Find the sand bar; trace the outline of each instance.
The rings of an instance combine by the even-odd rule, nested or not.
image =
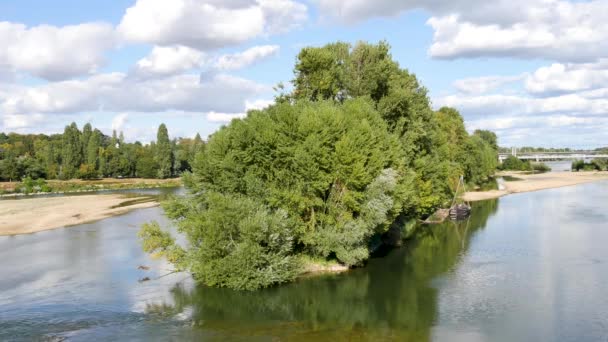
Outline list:
[[[541,190],[575,185],[593,182],[608,179],[608,172],[551,172],[539,174],[527,174],[520,172],[502,172],[496,176],[509,176],[521,179],[514,181],[504,181],[502,184],[504,188],[500,190],[496,190],[475,192],[468,192],[462,197],[467,201],[477,201],[491,199],[501,197],[510,194],[536,191]]]
[[[159,205],[152,197],[127,197],[115,194],[89,195],[23,199],[17,200],[0,200],[0,235],[12,235],[25,234],[91,222],[126,213],[132,210],[152,207]]]

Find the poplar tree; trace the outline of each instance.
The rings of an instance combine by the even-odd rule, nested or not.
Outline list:
[[[69,179],[76,176],[76,172],[82,162],[82,157],[81,134],[75,122],[65,127],[64,133],[62,139],[62,178]]]
[[[95,129],[91,135],[87,145],[86,163],[93,166],[98,167],[98,161],[99,149],[101,146],[102,134],[99,130]]]
[[[157,138],[155,154],[156,163],[158,164],[158,168],[157,177],[162,179],[171,177],[173,165],[172,145],[169,136],[168,131],[164,123],[159,126],[157,134]]]

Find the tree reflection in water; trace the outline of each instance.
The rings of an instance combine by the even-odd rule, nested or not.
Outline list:
[[[371,259],[366,267],[343,274],[305,278],[288,285],[252,292],[243,292],[198,286],[190,291],[178,285],[172,289],[173,304],[148,305],[146,313],[164,318],[186,313],[190,314],[194,330],[201,330],[225,338],[274,338],[294,340],[328,340],[391,339],[423,341],[430,340],[432,327],[438,318],[438,288],[433,285],[433,280],[446,274],[457,267],[462,256],[466,254],[472,237],[476,231],[484,228],[488,219],[498,209],[498,199],[474,204],[472,216],[467,221],[420,227],[414,237],[406,242],[403,247]]]

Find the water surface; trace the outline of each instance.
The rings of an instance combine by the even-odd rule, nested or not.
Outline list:
[[[292,284],[254,292],[239,292],[195,286],[187,275],[178,273],[158,278],[172,271],[170,265],[145,255],[138,244],[136,232],[142,222],[155,219],[167,224],[159,208],[141,210],[95,223],[29,235],[0,238],[0,340],[23,340],[61,338],[77,341],[105,340],[156,341],[168,340],[309,341],[397,340],[402,341],[603,341],[608,339],[608,216],[608,181],[571,187],[513,195],[475,205],[472,217],[468,221],[428,227],[419,231],[403,248],[385,251],[369,261],[367,267],[343,274],[302,279]],[[152,267],[149,271],[136,269],[140,265]],[[150,277],[152,281],[138,282],[142,277]]]

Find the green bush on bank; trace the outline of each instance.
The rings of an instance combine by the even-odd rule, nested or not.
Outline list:
[[[577,160],[573,161],[571,168],[573,172],[584,171],[608,171],[608,159],[602,158],[597,158],[587,162],[583,160]]]

